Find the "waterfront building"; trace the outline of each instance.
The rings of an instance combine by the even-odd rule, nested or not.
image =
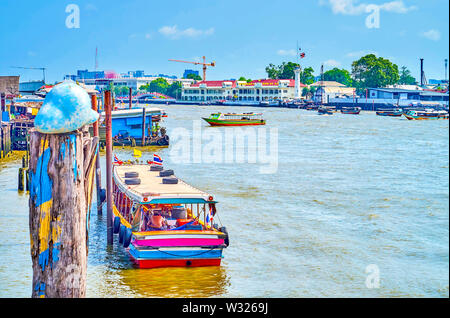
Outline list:
[[[386,87],[384,88],[368,88],[366,96],[355,96],[351,98],[348,97],[344,98],[342,97],[330,98],[328,102],[329,105],[340,106],[356,105],[365,110],[376,110],[377,108],[390,107],[404,107],[417,106],[421,107],[448,108],[449,98],[449,92],[440,92],[424,89],[407,89]]]
[[[449,93],[442,93],[429,90],[411,90],[395,88],[368,88],[368,98],[371,100],[377,100],[381,99],[387,101],[393,101],[403,105],[412,103],[417,102],[417,103],[428,102],[434,102],[437,104],[448,105],[449,97]]]
[[[188,79],[178,79],[177,77],[163,74],[153,75],[146,75],[143,70],[129,71],[122,74],[118,74],[113,71],[98,71],[78,70],[76,75],[64,75],[64,80],[69,79],[93,87],[98,90],[104,89],[110,86],[110,82],[114,86],[125,86],[131,88],[135,91],[139,89],[140,87],[149,83],[158,78],[163,78],[170,84],[177,81],[191,83],[195,81]]]
[[[19,83],[19,91],[20,95],[32,95],[43,86],[45,85],[44,81],[40,80],[36,80],[38,81],[32,81]]]
[[[316,102],[323,103],[329,103],[331,99],[338,98],[353,98],[356,92],[356,88],[351,87],[347,87],[347,86],[338,82],[332,81],[321,81],[313,83],[309,86],[317,88],[312,99]]]
[[[19,82],[20,76],[0,76],[0,94],[4,94],[7,98],[11,98],[15,96],[19,93]]]
[[[92,79],[88,79],[77,81],[93,87],[98,90],[102,90],[110,86],[110,82],[114,86],[123,86],[134,89],[133,91],[139,90],[140,87],[148,84],[160,77],[158,76],[152,77],[121,77],[109,79],[107,78]],[[190,79],[167,78],[163,77],[169,84],[171,84],[178,81],[182,83],[186,83],[189,84],[194,82],[194,80]]]
[[[295,79],[262,79],[249,82],[232,80],[210,81],[201,81],[190,84],[184,84],[182,88],[181,100],[188,101],[204,101],[227,100],[252,101],[277,100],[290,100],[295,98]],[[300,84],[301,88],[306,85]]]

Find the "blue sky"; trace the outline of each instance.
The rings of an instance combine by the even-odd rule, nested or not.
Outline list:
[[[208,70],[207,79],[214,80],[244,76],[253,79],[266,77],[265,68],[269,63],[279,64],[283,61],[296,61],[295,53],[297,40],[306,56],[301,62],[303,66],[312,66],[318,75],[322,62],[326,71],[336,66],[351,70],[351,62],[365,54],[372,52],[391,60],[399,66],[407,66],[415,77],[419,79],[419,57],[425,58],[425,70],[427,78],[444,78],[444,60],[449,54],[449,0],[294,0],[272,1],[235,0],[219,1],[212,0],[166,1],[142,0],[114,1],[72,0],[68,1],[0,0],[0,75],[21,75],[21,80],[41,79],[41,71],[19,70],[10,66],[47,67],[47,82],[60,81],[65,74],[73,74],[78,69],[95,69],[95,48],[98,47],[98,57],[99,69],[123,72],[130,70],[144,70],[148,75],[161,73],[181,76],[185,68],[202,68],[185,64],[171,62],[167,59],[199,60],[204,54],[208,61],[215,61],[217,66]],[[66,7],[70,4],[76,4],[80,10],[80,28],[66,28]],[[365,21],[369,14],[365,10],[371,4],[377,5],[380,10],[379,28],[368,28]]]

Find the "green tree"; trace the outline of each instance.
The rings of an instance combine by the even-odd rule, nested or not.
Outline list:
[[[247,79],[245,77],[241,76],[238,80],[239,81],[243,81],[247,82]]]
[[[147,92],[149,87],[149,83],[146,83],[148,84],[142,85],[140,86],[139,89],[141,91]]]
[[[309,91],[308,87],[304,87],[302,90],[302,96],[307,97],[310,91]]]
[[[159,93],[164,94],[166,94],[169,85],[166,79],[162,78],[157,78],[156,80],[152,81],[146,91]]]
[[[166,96],[167,95],[174,98],[179,98],[181,95],[181,90],[182,86],[181,82],[177,82],[179,81],[172,83],[168,88],[166,92]]]
[[[314,70],[312,67],[308,67],[304,69],[303,69],[300,75],[300,82],[307,85],[314,83],[314,76],[313,74]]]
[[[278,67],[273,64],[269,64],[265,69],[267,74],[268,74],[268,78],[273,79],[278,79],[279,77],[279,67]]]
[[[324,75],[324,81],[334,81],[338,82],[347,86],[352,86],[352,79],[349,71],[348,71],[344,69],[334,68],[331,70],[327,70],[329,71],[324,72],[323,77]]]
[[[352,63],[352,74],[353,80],[359,94],[365,91],[366,88],[373,88],[384,87],[388,85],[394,84],[399,81],[399,75],[398,66],[387,59],[381,57],[377,58],[374,54],[369,54]]]
[[[196,81],[200,81],[202,80],[201,76],[197,75],[199,74],[192,73],[190,73],[186,75],[186,79],[192,79]]]
[[[284,61],[280,67],[279,79],[294,79],[295,77],[294,69],[295,70],[298,66],[299,68],[299,64],[291,62],[285,63]]]
[[[295,74],[294,72],[295,68],[299,67],[299,64],[291,62],[282,62],[282,64],[278,66],[277,66],[273,64],[269,64],[265,69],[268,75],[268,78],[273,79],[293,79],[295,78]]]
[[[312,97],[316,91],[316,87],[312,86],[311,87],[307,88],[309,87],[304,87],[302,90],[302,96],[303,96],[307,99],[313,98]]]
[[[401,68],[399,81],[398,82],[399,84],[412,85],[416,84],[416,79],[412,76],[410,71],[408,70],[406,66],[402,66]]]
[[[116,96],[125,96],[129,94],[129,88],[125,86],[118,86],[114,87],[114,92]]]

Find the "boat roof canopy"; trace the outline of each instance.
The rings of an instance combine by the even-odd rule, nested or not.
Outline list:
[[[214,113],[211,115],[216,115],[233,116],[260,116],[264,114],[262,113],[256,113],[250,112],[252,113]]]
[[[135,117],[138,115],[142,115],[143,110],[142,112],[143,107],[138,107],[140,108],[125,109],[121,109],[113,110],[112,113],[112,118],[119,117]],[[153,115],[160,115],[164,112],[162,109],[153,107],[145,107],[146,116]],[[105,112],[102,112],[101,115],[105,117]]]
[[[159,175],[159,171],[150,171],[150,165],[142,164],[136,165],[114,165],[113,172],[113,177],[116,185],[134,201],[139,201],[140,204],[192,204],[217,203],[212,196],[207,193],[193,187],[178,178],[178,184],[163,184],[162,179]],[[127,185],[125,182],[125,172],[137,172],[141,181],[140,185]]]

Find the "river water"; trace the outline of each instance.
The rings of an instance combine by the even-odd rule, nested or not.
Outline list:
[[[146,149],[142,158],[149,159],[157,152],[165,161],[165,166],[174,169],[178,177],[211,194],[219,201],[218,212],[230,235],[230,246],[225,250],[222,267],[148,269],[134,269],[125,250],[116,243],[113,248],[106,248],[106,215],[98,216],[93,212],[91,218],[87,286],[87,297],[449,297],[449,121],[408,121],[403,118],[384,118],[368,112],[357,115],[318,116],[315,112],[293,109],[273,109],[207,106],[164,106],[168,116],[165,123],[172,141],[171,147],[161,150]],[[230,112],[263,111],[267,121],[266,130],[277,128],[277,151],[270,156],[272,163],[278,162],[276,173],[261,173],[262,163],[236,162],[178,162],[173,148],[180,144],[180,133],[186,132],[192,136],[193,127],[200,125],[204,134],[215,133],[225,138],[226,131],[235,128],[212,128],[197,120],[215,111]],[[19,161],[0,164],[0,297],[29,297],[31,293],[31,260],[29,252],[28,197],[16,191]],[[120,159],[131,158],[131,149],[114,148]],[[192,159],[200,148],[192,141],[190,151]],[[208,145],[208,138],[203,135],[202,146]],[[235,151],[244,145],[234,145]]]

